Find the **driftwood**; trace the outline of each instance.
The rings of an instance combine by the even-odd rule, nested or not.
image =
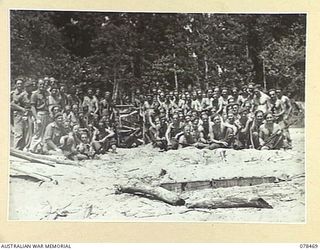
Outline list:
[[[70,165],[74,165],[78,166],[78,163],[74,162],[70,160],[66,160],[58,159],[57,157],[53,158],[49,156],[45,155],[38,154],[34,154],[29,152],[25,152],[20,150],[10,148],[10,154],[12,155],[11,153],[19,154],[21,156],[25,156],[37,159],[38,160],[42,160],[52,164],[59,164]]]
[[[51,177],[43,175],[38,173],[22,170],[18,168],[14,167],[11,167],[10,174],[10,176],[26,176],[30,177],[39,181],[46,182],[53,182],[57,184],[57,181],[53,180]]]
[[[52,162],[50,162],[43,160],[38,159],[33,156],[30,156],[28,155],[24,152],[17,150],[10,149],[10,155],[26,160],[27,160],[33,163],[38,163],[47,165],[52,167],[56,167],[55,166]]]
[[[153,187],[149,185],[138,183],[140,184],[125,185],[121,185],[117,187],[119,193],[127,193],[145,196],[149,197],[166,202],[166,203],[177,206],[184,205],[185,201],[182,199],[176,194],[163,188],[159,187]]]
[[[179,182],[165,183],[161,183],[160,186],[170,191],[179,192],[189,191],[212,188],[213,189],[220,188],[224,188],[238,186],[248,186],[259,185],[265,183],[275,183],[283,180],[281,180],[275,177],[256,177],[238,177],[226,179],[217,179],[207,180],[191,181]]]
[[[272,206],[267,203],[264,199],[260,198],[255,198],[248,200],[244,198],[227,198],[225,199],[213,199],[205,200],[188,204],[187,205],[188,208],[205,208],[209,209],[226,208],[269,208],[269,209],[273,208]]]

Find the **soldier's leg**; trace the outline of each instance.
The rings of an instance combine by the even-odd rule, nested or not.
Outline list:
[[[258,132],[252,132],[252,141],[251,145],[253,142],[253,148],[258,149],[259,145],[259,136]]]
[[[17,113],[13,119],[14,121],[13,133],[14,131],[13,138],[13,147],[16,149],[22,150],[24,148],[25,144],[24,131],[25,123],[22,116],[18,114]]]

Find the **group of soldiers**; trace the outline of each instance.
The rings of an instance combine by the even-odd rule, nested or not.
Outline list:
[[[234,87],[214,86],[205,90],[187,90],[175,91],[159,88],[154,88],[135,91],[130,98],[127,94],[122,96],[121,103],[137,114],[141,130],[135,136],[134,142],[129,146],[137,146],[148,142],[162,151],[192,146],[201,149],[231,148],[236,149],[252,148],[266,150],[286,148],[290,149],[292,144],[289,132],[289,119],[293,110],[292,100],[282,93],[282,89],[271,89],[266,93],[262,90],[261,86],[250,83],[240,88]],[[92,158],[97,154],[102,154],[108,151],[116,152],[119,136],[117,129],[119,123],[114,99],[110,91],[103,91],[99,88],[83,88],[78,85],[67,86],[60,83],[52,77],[45,77],[36,81],[21,79],[16,79],[14,88],[11,93],[11,111],[12,147],[21,150],[44,154],[63,155],[71,159],[85,159]]]
[[[143,109],[147,115],[151,137],[151,141],[158,147],[164,150],[181,148],[189,146],[193,146],[201,149],[206,148],[210,149],[223,148],[243,149],[250,148],[266,150],[283,148],[288,149],[292,149],[292,143],[289,131],[289,119],[292,113],[293,106],[292,101],[283,93],[281,89],[270,89],[267,94],[262,91],[261,86],[250,83],[240,89],[236,87],[231,88],[215,86],[204,91],[198,90],[181,92],[175,91],[170,91],[166,93],[160,90],[153,89],[153,93],[148,95],[143,105]]]

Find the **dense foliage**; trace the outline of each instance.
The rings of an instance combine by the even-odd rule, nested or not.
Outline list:
[[[300,100],[304,99],[305,70],[306,16],[297,14],[266,15],[240,14],[208,14],[124,13],[24,11],[11,11],[11,69],[12,79],[22,76],[36,78],[47,76],[52,76],[70,85],[93,85],[113,90],[114,94],[122,94],[138,88],[147,88],[158,85],[172,89],[197,87],[205,89],[213,85],[239,86],[252,82],[267,86],[267,88],[280,87],[291,91]]]

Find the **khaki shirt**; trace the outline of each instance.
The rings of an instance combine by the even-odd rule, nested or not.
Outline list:
[[[52,140],[53,143],[57,146],[61,145],[60,144],[60,139],[64,134],[65,136],[65,132],[63,128],[58,126],[55,121],[47,125],[44,135],[44,140],[45,144],[48,140]]]
[[[48,92],[41,92],[38,90],[36,90],[31,96],[31,106],[32,104],[35,108],[37,112],[40,111],[48,111]]]

